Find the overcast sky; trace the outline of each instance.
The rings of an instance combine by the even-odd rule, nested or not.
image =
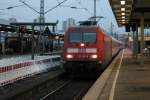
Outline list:
[[[69,0],[62,5],[68,5],[77,7],[82,8],[86,8],[89,10],[87,11],[83,9],[73,9],[66,7],[62,7],[60,6],[45,15],[45,17],[47,22],[54,22],[57,20],[59,20],[59,29],[61,29],[61,27],[62,21],[66,20],[68,18],[72,18],[76,20],[76,22],[83,20],[85,20],[92,16],[93,16],[93,1],[95,0]],[[111,9],[109,2],[109,0],[97,0],[97,16],[103,16],[104,18],[99,21],[99,25],[109,32],[110,31],[111,21],[114,25],[114,30],[115,28],[118,32],[118,29],[116,21]],[[11,17],[16,18],[17,20],[22,22],[23,21],[27,22],[32,21],[40,15],[38,14],[32,10],[25,6],[22,6],[20,7],[8,10],[0,10],[0,18],[7,19],[8,19]],[[20,0],[0,0],[0,9],[6,8],[8,7],[23,4],[18,1]],[[58,2],[64,1],[62,0],[45,0],[45,11],[49,9],[58,4]],[[26,0],[26,4],[27,3],[38,11],[40,10],[40,0]]]

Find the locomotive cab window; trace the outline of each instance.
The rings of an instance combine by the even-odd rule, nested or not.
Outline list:
[[[95,43],[96,41],[96,33],[69,33],[69,42],[72,43],[79,43],[83,42],[84,43]]]
[[[78,33],[70,33],[69,35],[69,39],[70,43],[78,43],[82,42],[82,34]]]
[[[86,43],[95,43],[96,41],[96,33],[83,33],[83,42]]]

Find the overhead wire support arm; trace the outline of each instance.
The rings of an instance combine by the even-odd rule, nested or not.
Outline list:
[[[55,6],[45,12],[45,14],[46,14],[56,8],[68,0],[65,0],[59,3]]]
[[[40,14],[41,13],[26,3],[25,1],[19,0],[21,2],[28,7],[34,11]]]
[[[81,9],[86,10],[86,8],[83,8],[74,6],[64,5],[59,5],[62,7],[68,7],[74,9]]]
[[[89,8],[84,7],[81,2],[81,0],[78,2],[82,8],[86,8],[83,10],[87,11],[90,15],[93,15],[93,13],[92,13],[87,9]]]
[[[68,7],[74,9],[82,9],[86,11],[92,15],[90,11],[86,8],[81,5],[81,0],[78,2],[82,7],[79,7],[67,5],[59,5],[62,7]],[[58,4],[61,3],[57,0],[56,0]]]

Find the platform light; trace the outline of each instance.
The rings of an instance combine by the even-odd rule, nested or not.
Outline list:
[[[122,0],[120,1],[121,5],[125,5],[125,0]]]
[[[121,11],[125,11],[125,8],[121,8]]]
[[[58,40],[59,38],[59,36],[55,36],[55,39]]]
[[[124,16],[125,14],[126,13],[122,13],[120,14]]]
[[[125,22],[125,19],[122,19],[122,22]]]
[[[125,22],[122,22],[122,24],[125,24]]]
[[[125,16],[122,16],[122,19],[125,19]]]

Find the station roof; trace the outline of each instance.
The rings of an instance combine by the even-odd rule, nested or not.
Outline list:
[[[114,14],[116,18],[117,22],[119,26],[127,24],[136,23],[140,24],[138,23],[140,23],[140,18],[142,13],[144,13],[144,15],[145,23],[146,23],[150,24],[150,0],[109,0]]]

